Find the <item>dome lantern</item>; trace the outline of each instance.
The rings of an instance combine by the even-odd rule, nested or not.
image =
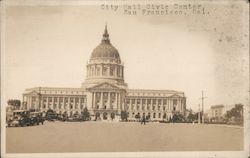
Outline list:
[[[108,33],[107,29],[107,25],[106,23],[105,28],[103,35],[102,43],[105,43],[110,44],[109,34]]]

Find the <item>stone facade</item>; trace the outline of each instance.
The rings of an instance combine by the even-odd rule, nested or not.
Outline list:
[[[51,108],[59,114],[67,113],[70,116],[81,113],[86,106],[92,116],[100,115],[103,119],[105,115],[109,119],[112,113],[117,117],[120,117],[121,111],[125,111],[128,113],[129,119],[134,119],[136,114],[142,116],[143,114],[150,115],[151,120],[163,120],[164,114],[166,119],[168,119],[172,116],[173,112],[179,112],[185,115],[186,105],[186,99],[183,91],[182,92],[171,90],[155,90],[133,89],[128,89],[127,83],[124,82],[124,67],[117,49],[110,43],[107,27],[105,27],[102,42],[93,51],[90,59],[87,65],[87,69],[86,80],[82,84],[81,88],[63,88],[43,87],[27,88],[23,94],[23,103],[22,108],[27,109],[35,109],[39,111],[46,111]]]

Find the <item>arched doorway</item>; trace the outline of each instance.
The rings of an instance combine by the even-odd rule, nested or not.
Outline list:
[[[111,119],[113,120],[115,117],[115,113],[113,111],[110,115]]]
[[[107,112],[104,112],[103,115],[103,120],[107,120]]]

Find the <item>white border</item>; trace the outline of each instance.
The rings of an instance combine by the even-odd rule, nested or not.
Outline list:
[[[210,151],[202,152],[204,151],[180,152],[110,152],[72,153],[49,153],[27,154],[6,154],[6,145],[5,147],[6,139],[5,116],[6,116],[4,107],[5,103],[3,103],[5,85],[1,84],[1,156],[5,157],[14,158],[18,157],[25,158],[32,157],[37,158],[52,157],[56,158],[67,157],[74,157],[78,158],[83,157],[134,157],[138,158],[143,157],[160,157],[158,158],[167,157],[185,157],[183,158],[192,157],[220,157],[241,158],[248,157],[250,148],[249,141],[249,134],[250,128],[249,119],[249,104],[244,107],[244,144],[244,151]],[[133,1],[127,0],[80,0],[4,0],[0,2],[1,6],[1,83],[3,83],[4,76],[5,50],[5,43],[4,39],[5,35],[5,5],[24,5],[22,6],[30,5],[42,5],[46,6],[61,5],[90,5],[111,4],[138,3],[142,4],[144,3],[166,3],[171,4],[177,1],[172,0],[156,0],[153,2],[153,0],[135,0]],[[178,2],[191,3],[196,2],[210,4],[222,4],[235,3],[242,4],[246,3],[244,10],[245,10],[244,15],[246,17],[242,17],[244,26],[243,30],[247,32],[249,38],[249,5],[247,0],[237,0],[239,1],[231,0],[208,0],[204,1],[190,0],[178,0]],[[249,103],[249,98],[247,100]],[[249,42],[248,45],[249,48]]]

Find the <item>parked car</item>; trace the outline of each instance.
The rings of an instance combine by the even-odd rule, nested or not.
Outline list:
[[[30,125],[31,123],[31,121],[29,117],[29,112],[30,114],[29,110],[14,110],[13,113],[12,117],[7,120],[7,123],[8,127],[15,126],[13,127],[21,126]]]
[[[43,124],[45,120],[45,119],[46,118],[42,117],[42,113],[40,112],[32,112],[30,113],[31,123],[33,125],[39,125],[40,123]]]

